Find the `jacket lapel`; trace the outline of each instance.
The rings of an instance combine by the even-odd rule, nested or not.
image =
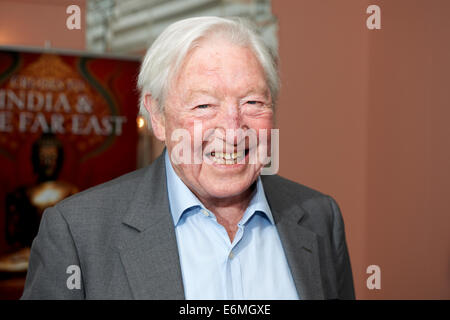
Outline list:
[[[285,253],[300,299],[324,299],[324,295],[320,271],[320,265],[317,234],[301,225],[301,221],[305,214],[309,214],[303,208],[294,203],[290,198],[286,197],[276,184],[275,180],[271,181],[267,181],[271,177],[263,176],[264,188]]]
[[[121,258],[128,278],[134,299],[185,299],[175,231],[167,197],[164,159],[162,155],[148,168],[125,216],[123,222],[124,226],[121,230],[121,244],[119,248]]]

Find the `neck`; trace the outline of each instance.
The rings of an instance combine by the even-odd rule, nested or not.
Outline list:
[[[215,214],[218,223],[222,225],[226,230],[232,243],[238,228],[237,225],[242,218],[247,208],[256,189],[256,181],[244,192],[236,196],[223,199],[211,198],[204,198],[196,195],[206,208]]]

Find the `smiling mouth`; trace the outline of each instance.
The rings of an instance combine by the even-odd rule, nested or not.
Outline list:
[[[245,158],[248,154],[250,149],[247,149],[243,150],[229,153],[223,152],[214,151],[206,155],[213,161],[213,162],[217,164],[228,165],[238,164],[243,164]]]

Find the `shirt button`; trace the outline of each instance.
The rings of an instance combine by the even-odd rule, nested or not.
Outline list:
[[[207,217],[209,217],[209,214],[207,210],[203,209],[200,211]]]
[[[234,255],[232,251],[230,252],[228,257],[230,258],[228,259],[233,259]]]

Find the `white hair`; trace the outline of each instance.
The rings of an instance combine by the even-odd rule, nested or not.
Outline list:
[[[163,113],[166,95],[172,80],[177,74],[188,53],[198,45],[200,41],[219,35],[224,36],[233,44],[247,47],[251,49],[265,72],[266,79],[271,95],[274,106],[278,97],[279,85],[279,79],[277,61],[277,54],[268,47],[249,22],[239,18],[233,19],[217,17],[196,17],[181,20],[170,25],[162,32],[149,48],[142,63],[138,79],[138,87],[140,91],[140,113],[146,120],[151,129],[151,123],[149,115],[144,105],[144,97],[149,93],[156,102],[159,110]]]

